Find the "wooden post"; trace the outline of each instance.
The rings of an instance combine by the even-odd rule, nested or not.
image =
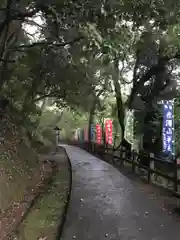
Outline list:
[[[124,161],[126,157],[126,152],[124,147],[122,147],[122,162],[121,160],[122,165],[124,165]]]
[[[96,155],[96,143],[94,141],[93,146],[94,144],[94,149],[93,153]]]
[[[56,147],[58,147],[60,139],[60,131],[59,127],[56,126],[54,129],[55,130],[56,138]]]
[[[60,133],[56,132],[56,145],[58,148],[59,140],[59,134]]]
[[[111,162],[114,163],[114,148],[112,148],[112,155]]]
[[[133,148],[132,153],[132,172],[135,173],[135,165],[136,167],[135,162],[136,158],[135,157],[135,150]]]
[[[178,190],[178,169],[177,160],[175,159],[175,155],[173,158],[174,166],[174,191],[177,192]]]
[[[122,161],[122,150],[120,146],[119,153],[120,161]]]
[[[105,156],[106,146],[104,143],[102,152],[101,157],[104,157]]]
[[[154,172],[150,171],[153,170],[155,169],[155,163],[154,165],[155,162],[153,156],[154,158],[154,154],[152,153],[150,153],[150,162],[149,167],[150,169],[148,173],[148,180],[151,182],[155,181],[154,180]]]
[[[93,141],[92,143],[92,153],[96,152],[95,151],[95,146]]]

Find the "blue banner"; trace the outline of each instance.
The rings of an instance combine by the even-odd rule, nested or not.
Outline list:
[[[165,101],[163,107],[163,150],[165,153],[169,153],[174,154],[174,124],[173,107],[173,103],[169,101]]]
[[[91,141],[95,141],[95,128],[94,124],[91,124]]]

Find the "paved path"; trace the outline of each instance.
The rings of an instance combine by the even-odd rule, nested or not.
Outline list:
[[[69,240],[73,239],[82,240],[156,240],[180,240],[180,223],[176,222],[175,217],[170,215],[162,210],[155,200],[150,199],[142,192],[134,186],[132,182],[110,165],[78,148],[65,145],[64,146],[72,163],[73,179],[71,199],[66,222],[63,231],[62,240]]]

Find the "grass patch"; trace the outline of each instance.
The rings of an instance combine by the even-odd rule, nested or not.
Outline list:
[[[70,175],[68,163],[67,158],[65,154],[61,154],[58,170],[53,178],[51,183],[40,196],[37,201],[21,224],[19,226],[17,230],[17,234],[15,239],[21,240],[46,239],[50,240],[56,238],[59,225],[61,222],[66,204],[69,188]]]

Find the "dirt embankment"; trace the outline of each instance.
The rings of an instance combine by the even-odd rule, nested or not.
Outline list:
[[[58,233],[59,227],[63,221],[64,215],[64,211],[66,207],[70,189],[70,175],[69,162],[64,150],[62,149],[52,157],[51,153],[44,156],[37,154],[37,148],[34,150],[25,130],[13,123],[9,117],[0,118],[0,239],[3,240],[15,239],[22,240],[45,239],[54,239]],[[40,144],[41,150],[46,149]]]
[[[22,128],[13,124],[9,117],[6,116],[0,119],[0,239],[3,240],[9,230],[10,231],[14,227],[18,219],[15,217],[20,208],[25,207],[27,203],[33,197],[34,193],[42,180],[48,175],[50,171],[48,167],[43,165],[39,163],[38,155],[32,148],[30,143]],[[21,211],[21,216],[24,211],[25,210]]]
[[[33,151],[28,140],[26,136],[22,134],[23,130],[11,122],[10,118],[6,117],[0,119],[0,213],[3,214],[5,210],[9,208],[12,204],[23,199],[24,193],[25,190],[31,181],[35,178],[34,174],[37,170],[42,171],[40,169],[40,165],[38,160],[38,156],[35,151]]]

